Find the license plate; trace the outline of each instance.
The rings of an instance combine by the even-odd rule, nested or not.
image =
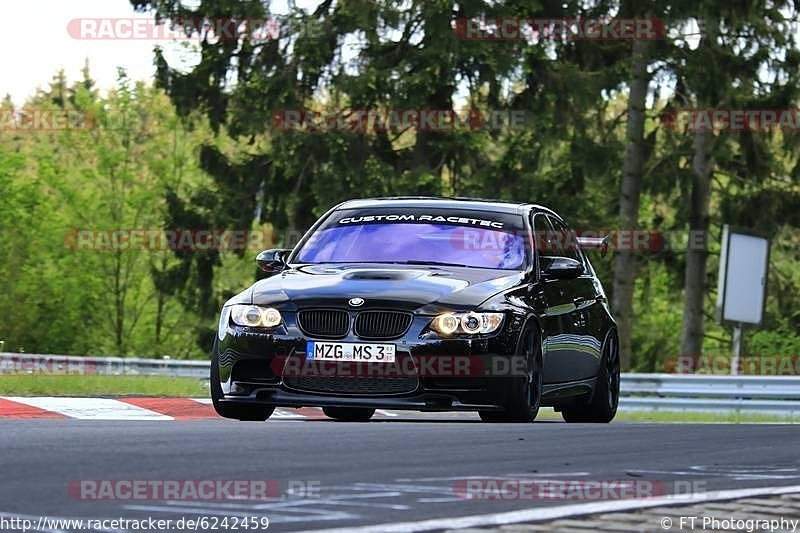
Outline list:
[[[335,361],[373,362],[384,363],[391,363],[395,362],[395,344],[345,343],[324,342],[312,341],[307,341],[306,360]]]

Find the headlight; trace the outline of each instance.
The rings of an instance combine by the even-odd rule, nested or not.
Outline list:
[[[431,328],[435,331],[445,336],[449,336],[456,333],[475,334],[487,334],[496,331],[502,323],[503,317],[503,313],[488,313],[470,312],[468,313],[447,313],[439,315],[432,320],[431,324]]]
[[[274,328],[282,322],[282,317],[277,309],[252,305],[235,305],[231,307],[231,318],[234,323],[240,326]]]
[[[218,338],[220,341],[223,340],[226,334],[230,318],[231,307],[224,307],[221,312],[218,327]]]

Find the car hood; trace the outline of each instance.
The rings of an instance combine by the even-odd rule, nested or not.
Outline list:
[[[330,264],[326,265],[310,265],[289,269],[272,277],[257,282],[249,289],[250,295],[249,302],[261,305],[284,305],[288,307],[300,307],[321,306],[344,307],[351,298],[359,297],[365,300],[363,308],[390,308],[435,313],[444,308],[456,310],[473,308],[492,296],[521,283],[524,274],[516,271],[456,267],[353,265]]]

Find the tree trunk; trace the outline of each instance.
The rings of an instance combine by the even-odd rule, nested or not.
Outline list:
[[[632,61],[630,75],[630,92],[627,105],[626,147],[623,165],[619,209],[619,230],[628,231],[638,228],[638,220],[642,175],[644,163],[644,128],[646,99],[649,82],[648,65],[649,41],[635,40],[632,46]],[[613,296],[612,308],[617,322],[621,365],[623,370],[630,369],[632,357],[633,299],[637,266],[634,251],[617,251],[614,267]]]
[[[690,228],[690,235],[702,235],[703,239],[689,239],[696,246],[701,243],[700,249],[691,249],[687,251],[685,275],[685,292],[684,311],[681,346],[681,355],[700,355],[702,351],[704,328],[704,317],[703,313],[705,293],[706,261],[708,254],[706,240],[709,227],[709,208],[711,189],[712,164],[710,156],[710,149],[713,132],[702,129],[695,132],[693,141],[692,186],[689,218]]]
[[[162,338],[161,339],[164,319],[165,296],[163,292],[157,291],[157,305],[155,321],[155,347],[160,350]]]
[[[125,306],[125,285],[123,282],[121,250],[115,250],[113,279],[114,287],[113,295],[115,307],[114,308],[114,320],[115,356],[120,357],[124,357],[124,342]]]

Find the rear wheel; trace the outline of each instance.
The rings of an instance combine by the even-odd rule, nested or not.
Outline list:
[[[212,403],[215,410],[221,417],[247,421],[264,421],[270,417],[274,411],[275,407],[261,404],[244,405],[240,404],[225,404],[220,401],[224,397],[219,377],[219,358],[217,341],[216,338],[212,350],[210,377],[210,386]]]
[[[534,421],[538,413],[541,400],[542,388],[542,358],[541,349],[537,337],[532,330],[525,337],[521,354],[525,362],[525,376],[511,378],[510,392],[503,411],[479,411],[479,415],[484,422],[498,422],[529,423]]]
[[[375,412],[375,409],[346,407],[323,407],[324,414],[330,418],[341,421],[358,422],[364,422],[369,421]]]
[[[603,358],[594,391],[591,400],[585,404],[567,407],[562,410],[562,416],[566,422],[575,423],[581,422],[592,423],[608,423],[614,418],[617,410],[619,399],[620,376],[619,355],[616,333],[612,332],[608,337],[603,353]]]

